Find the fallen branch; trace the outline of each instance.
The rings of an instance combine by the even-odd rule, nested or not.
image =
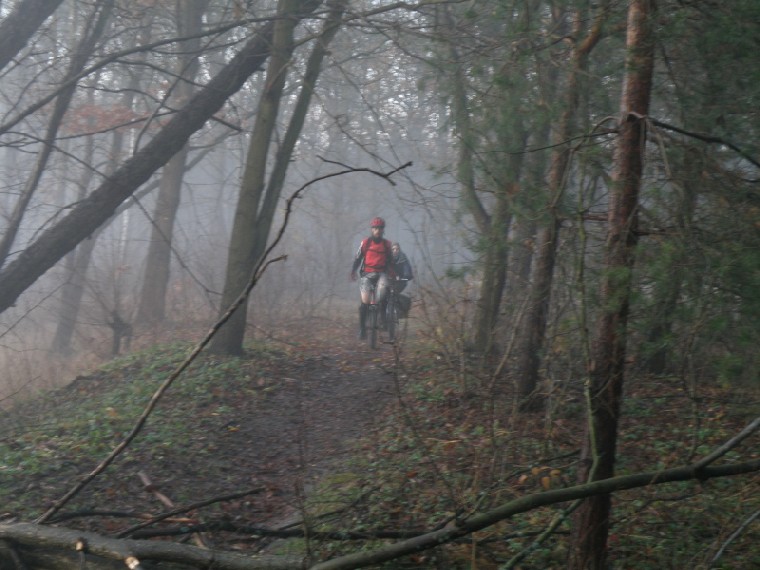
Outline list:
[[[451,523],[443,529],[425,534],[372,551],[354,553],[312,565],[309,570],[349,570],[374,565],[433,548],[494,525],[515,515],[533,510],[541,507],[624,490],[681,481],[699,480],[736,475],[760,471],[760,458],[748,462],[708,467],[696,471],[692,465],[657,471],[621,476],[556,490],[525,496],[509,502],[493,510]]]
[[[148,518],[145,522],[136,525],[120,532],[116,538],[125,538],[129,537],[138,530],[162,521],[172,522],[175,516],[187,512],[217,503],[233,500],[260,493],[264,491],[264,486],[244,491],[204,500],[188,505],[174,509],[157,516]]]
[[[172,510],[176,509],[175,505],[169,498],[169,497],[159,491],[159,487],[153,483],[148,474],[141,470],[138,475],[144,486],[144,490],[151,493],[163,504]],[[204,548],[208,548],[208,546],[199,532],[193,532],[193,539],[197,546]]]
[[[47,551],[41,554],[58,560],[75,559],[79,552],[93,563],[84,567],[95,568],[96,563],[101,567],[111,567],[95,562],[100,557],[102,562],[119,561],[122,569],[129,559],[138,564],[150,561],[163,563],[162,568],[213,568],[217,570],[291,570],[304,567],[303,558],[294,556],[254,555],[249,556],[228,552],[202,549],[194,546],[161,541],[149,541],[114,539],[93,533],[30,523],[18,523],[10,525],[0,525],[0,539],[10,542],[14,552],[24,561],[26,550],[30,549]],[[64,568],[62,564],[47,567]],[[0,557],[0,567],[5,568],[3,561]],[[50,553],[50,548],[59,551]]]

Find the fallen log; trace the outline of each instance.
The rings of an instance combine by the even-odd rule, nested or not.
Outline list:
[[[190,570],[200,568],[213,568],[217,570],[290,570],[304,568],[306,562],[299,556],[249,555],[198,548],[194,546],[161,541],[118,539],[109,538],[95,533],[29,523],[0,524],[0,568],[19,570],[77,570],[85,566],[88,570],[143,569]]]

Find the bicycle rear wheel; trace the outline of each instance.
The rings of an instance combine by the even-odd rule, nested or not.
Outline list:
[[[374,350],[377,346],[377,316],[378,318],[377,305],[375,304],[370,304],[367,317],[369,330],[368,338],[370,347]]]
[[[389,341],[394,343],[398,331],[399,319],[398,309],[395,295],[392,295],[388,301],[386,309],[386,322]]]

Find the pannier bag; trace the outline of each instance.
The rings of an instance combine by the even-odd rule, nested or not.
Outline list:
[[[402,294],[399,294],[398,297],[397,302],[399,310],[399,316],[403,318],[407,318],[412,304],[412,300],[410,296]]]

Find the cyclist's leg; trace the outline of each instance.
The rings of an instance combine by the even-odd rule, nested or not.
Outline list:
[[[360,330],[359,335],[361,339],[366,338],[366,323],[368,308],[371,298],[371,294],[376,285],[375,284],[375,274],[362,274],[359,282],[361,299],[361,303],[359,311],[360,315]]]
[[[387,295],[389,284],[389,280],[386,274],[383,273],[379,275],[377,282],[376,301],[378,305],[380,318],[380,324],[383,328],[385,325],[385,319]]]
[[[359,309],[359,339],[366,339],[366,324],[368,305],[364,303],[361,303]]]

